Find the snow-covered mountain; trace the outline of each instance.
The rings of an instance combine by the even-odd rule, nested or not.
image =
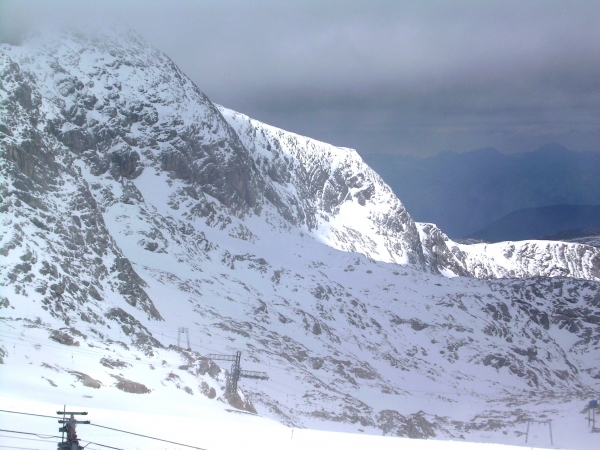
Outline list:
[[[586,245],[540,241],[468,245],[452,242],[434,224],[416,224],[388,186],[351,149],[339,148],[269,126],[212,103],[166,56],[129,30],[112,29],[92,33],[70,32],[39,35],[17,45],[0,45],[1,256],[0,279],[2,386],[30,386],[46,398],[54,389],[81,402],[82,391],[91,405],[116,396],[147,395],[149,399],[180,395],[198,396],[200,404],[228,404],[296,426],[403,436],[522,443],[526,422],[541,417],[556,418],[558,428],[579,412],[600,378],[600,250]],[[241,350],[243,370],[268,372],[269,381],[241,378],[239,396],[226,390],[232,371],[209,354],[232,355]],[[27,379],[13,375],[27,371]]]

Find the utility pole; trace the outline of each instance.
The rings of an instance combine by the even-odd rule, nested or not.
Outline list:
[[[213,360],[219,360],[232,361],[233,363],[231,369],[231,380],[229,390],[232,394],[237,394],[237,386],[238,382],[241,377],[268,380],[269,378],[267,373],[263,372],[247,371],[241,369],[241,351],[237,351],[235,355],[228,355],[212,354],[206,355],[206,358]]]
[[[186,336],[187,342],[187,350],[190,351],[191,349],[189,335],[189,331],[187,327],[179,327],[178,330],[178,347],[181,347],[180,342],[182,335]]]
[[[63,415],[62,419],[58,420],[63,426],[59,428],[59,432],[62,432],[61,442],[57,444],[57,450],[82,450],[85,448],[79,445],[79,440],[76,433],[76,424],[90,424],[90,421],[79,421],[74,418],[75,415],[87,415],[87,412],[66,412],[66,404],[63,411],[57,411],[57,415]],[[68,419],[67,416],[71,416]],[[66,439],[64,438],[66,433]]]

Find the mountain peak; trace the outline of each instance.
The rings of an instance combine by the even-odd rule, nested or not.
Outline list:
[[[212,103],[164,54],[133,38],[70,35],[0,48],[0,151],[0,206],[4,225],[0,230],[0,306],[12,346],[0,344],[1,370],[6,371],[9,391],[55,399],[58,386],[62,401],[80,404],[91,385],[100,402],[126,404],[129,396],[141,394],[162,405],[187,397],[190,408],[241,408],[267,415],[295,427],[314,427],[416,437],[495,436],[504,442],[522,440],[521,418],[531,396],[548,389],[585,394],[598,376],[594,336],[600,275],[600,252],[584,245],[533,242],[463,245],[453,242],[436,225],[415,223],[399,199],[357,153],[272,127]],[[566,403],[553,397],[531,407],[538,414],[553,414]],[[239,379],[267,369],[273,384]],[[474,406],[470,414],[451,410],[456,397]],[[236,361],[240,351],[245,358],[230,371],[217,365],[219,360]],[[496,432],[488,423],[497,423],[500,408],[506,424]],[[180,338],[192,335],[191,342],[182,348]],[[582,409],[572,400],[569,411]],[[35,375],[22,380],[23,370]]]

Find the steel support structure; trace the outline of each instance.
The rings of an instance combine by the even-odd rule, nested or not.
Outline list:
[[[530,424],[534,423],[543,424],[547,424],[549,427],[549,433],[551,445],[553,445],[552,423],[552,422],[551,418],[545,421],[529,420],[527,421],[526,442],[527,444],[529,436]]]
[[[233,363],[231,367],[231,380],[229,388],[230,392],[234,394],[237,393],[237,387],[239,379],[243,377],[256,379],[269,380],[268,374],[264,372],[248,371],[241,369],[241,351],[237,351],[235,355],[230,355],[212,354],[206,355],[206,358],[213,360],[217,360],[232,361]]]
[[[66,405],[63,411],[57,411],[57,414],[63,416],[63,418],[58,420],[58,422],[63,425],[59,428],[59,432],[62,432],[61,442],[57,444],[57,450],[82,450],[85,448],[79,445],[79,440],[76,433],[76,424],[90,424],[90,421],[81,421],[75,420],[75,415],[87,415],[87,412],[66,412]],[[71,416],[68,419],[67,416]]]
[[[178,330],[178,335],[177,346],[181,348],[181,339],[182,335],[186,338],[187,342],[187,350],[190,351],[191,349],[189,335],[189,331],[187,327],[179,327]]]

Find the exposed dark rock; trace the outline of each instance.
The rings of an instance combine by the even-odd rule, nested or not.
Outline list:
[[[10,306],[10,302],[9,302],[8,298],[4,297],[5,296],[0,296],[0,308],[7,308]]]
[[[146,386],[140,383],[129,380],[121,376],[117,375],[110,375],[118,381],[115,385],[118,389],[124,392],[136,394],[146,394],[152,392]]]
[[[377,426],[381,428],[384,435],[390,435],[403,437],[407,437],[415,439],[425,439],[436,436],[435,431],[435,426],[425,418],[423,411],[405,416],[394,410],[382,410],[377,416]]]
[[[78,379],[85,387],[89,387],[95,389],[99,389],[102,385],[103,384],[99,381],[94,379],[88,375],[84,373],[76,371],[68,371],[73,375],[75,375]]]
[[[207,397],[210,399],[214,399],[216,396],[216,392],[214,388],[209,386],[206,382],[202,381],[202,382],[199,388],[202,393]]]
[[[78,128],[74,128],[59,134],[57,137],[67,148],[74,153],[79,155],[88,150],[96,150],[96,142],[93,135],[86,131],[84,131]]]
[[[51,45],[33,66],[23,59],[24,71],[0,54],[2,87],[10,100],[0,104],[0,163],[8,181],[0,183],[0,213],[10,221],[0,252],[7,262],[2,270],[14,301],[0,298],[6,320],[23,327],[62,328],[51,338],[68,346],[84,338],[88,345],[127,353],[133,345],[151,358],[162,345],[142,323],[148,319],[161,320],[148,288],[160,283],[177,293],[173,306],[193,315],[202,335],[233,348],[243,349],[245,370],[255,363],[283,366],[301,387],[294,400],[270,398],[265,392],[252,392],[252,401],[290,425],[301,427],[306,416],[364,427],[380,427],[385,434],[424,438],[446,433],[439,424],[444,420],[420,413],[404,416],[390,409],[378,413],[352,396],[361,385],[410,400],[410,393],[402,392],[405,377],[424,377],[436,382],[466,383],[476,375],[496,368],[502,389],[514,381],[537,392],[585,392],[584,379],[600,377],[597,370],[581,366],[598,341],[600,294],[597,282],[556,277],[560,274],[593,278],[599,261],[591,249],[555,247],[556,255],[513,242],[496,253],[521,269],[526,262],[543,261],[541,273],[531,265],[521,274],[494,264],[455,244],[433,225],[416,225],[402,204],[354,152],[317,143],[246,119],[239,131],[162,54],[125,38],[126,45],[117,40],[85,41],[78,50],[110,51],[110,62],[97,60],[98,73],[82,75],[71,66],[81,53],[74,51],[72,60],[57,57]],[[305,262],[300,266],[275,270],[261,255],[266,241],[259,220],[276,231],[313,235],[318,226],[331,239],[333,268],[329,260]],[[254,411],[246,397],[219,392],[230,374],[197,353],[172,345],[163,352],[176,352],[181,359],[167,380],[191,395],[193,391],[181,381],[188,376],[211,376],[200,383],[199,392],[210,398],[227,399],[234,407]],[[135,67],[136,73],[161,73],[160,89],[150,82],[131,84],[113,75],[117,66]],[[352,219],[340,225],[335,215],[352,202],[372,225],[371,232],[353,228]],[[128,238],[149,260],[166,257],[186,270],[155,267],[117,244]],[[459,275],[489,278],[541,275],[554,277],[482,282],[462,279],[446,280],[435,274],[449,270]],[[48,325],[18,316],[21,302],[39,302]],[[146,198],[146,176],[155,176],[168,190],[169,200]],[[116,385],[127,392],[148,393],[148,387],[118,376]],[[489,413],[474,425],[478,429],[500,429],[500,420]],[[552,328],[571,334],[572,350],[552,338]],[[129,364],[106,357],[99,364],[116,373]],[[51,59],[43,86],[36,86],[36,67]],[[378,375],[380,366],[389,364],[399,376],[392,379]],[[196,229],[210,227],[211,243]],[[563,258],[571,258],[569,269],[559,266]],[[338,270],[348,287],[335,282]],[[114,308],[124,300],[135,308]],[[375,284],[360,287],[364,276]],[[170,370],[167,362],[153,374]],[[241,379],[240,390],[253,388]],[[418,333],[420,345],[410,341]],[[73,372],[83,382],[85,374]],[[147,284],[140,275],[154,279]],[[144,170],[144,179],[135,179]]]
[[[120,282],[118,285],[118,290],[131,305],[135,306],[139,303],[141,309],[148,313],[149,316],[157,320],[163,320],[153,303],[143,288],[146,284],[133,268],[130,261],[122,257],[117,259],[115,265],[110,269],[118,273],[117,277]]]
[[[102,358],[100,361],[101,364],[106,367],[111,369],[120,368],[126,368],[132,366],[129,363],[121,361],[117,359],[116,360],[109,358]]]
[[[252,402],[248,399],[242,399],[238,392],[234,394],[226,394],[225,397],[230,405],[237,409],[247,411],[251,413],[256,414],[256,410]]]
[[[134,178],[141,173],[141,168],[138,170],[138,163],[140,159],[139,153],[129,147],[110,152],[110,160],[114,168],[112,171],[113,175],[117,179],[121,177]]]
[[[153,252],[158,248],[158,243],[154,242],[147,242],[145,245],[145,249],[146,249]]]
[[[80,345],[79,341],[76,341],[73,337],[66,333],[58,330],[54,330],[50,335],[50,339],[51,339],[64,345],[73,346],[80,346]]]
[[[153,348],[163,348],[163,345],[156,339],[152,335],[137,319],[120,308],[112,308],[105,314],[106,318],[117,322],[120,324],[123,331],[131,340],[134,345],[141,350],[142,350],[149,356],[154,355]]]

